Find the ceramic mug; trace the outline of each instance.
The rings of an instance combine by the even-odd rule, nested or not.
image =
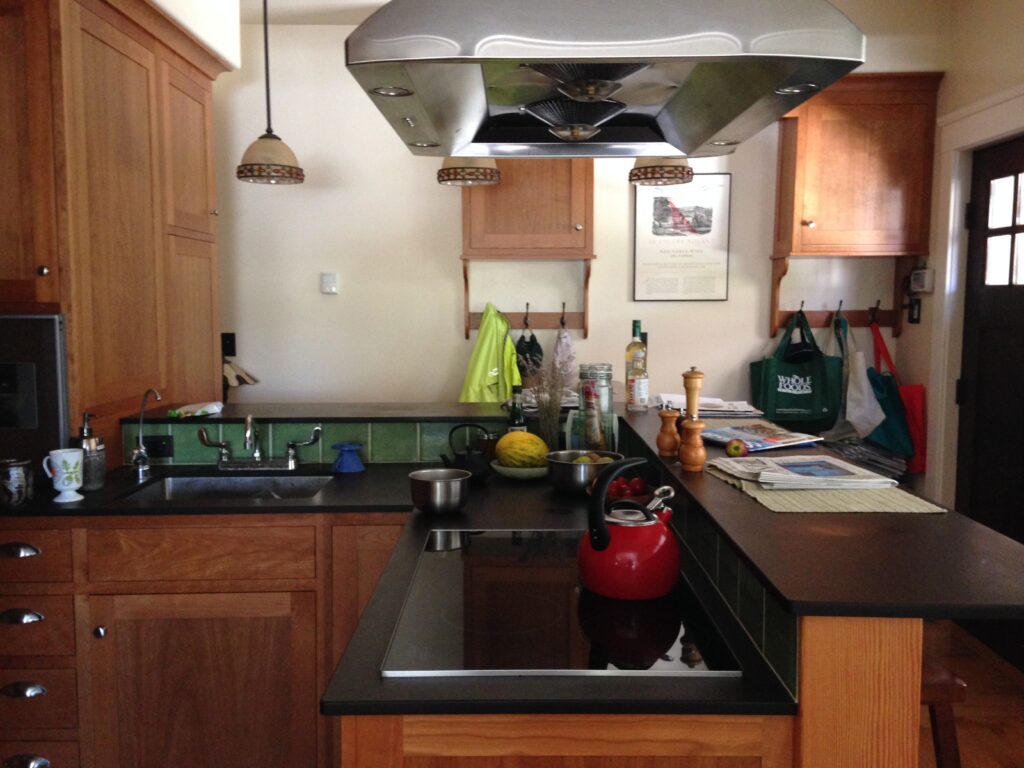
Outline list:
[[[83,485],[83,450],[79,448],[51,450],[42,463],[45,474],[52,479],[55,490],[59,492],[54,501],[58,503],[64,503],[81,500],[85,497],[75,492]]]
[[[0,508],[15,508],[31,500],[33,495],[33,476],[29,459],[2,459],[0,463]]]

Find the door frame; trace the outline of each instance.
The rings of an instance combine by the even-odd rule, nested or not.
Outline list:
[[[929,404],[928,445],[929,467],[922,490],[925,495],[951,507],[955,504],[959,413],[955,398],[955,384],[962,366],[963,327],[968,234],[965,224],[965,207],[970,198],[973,151],[982,146],[1011,138],[1024,132],[1024,89],[1024,85],[1006,90],[939,118],[936,146],[930,264],[935,270],[936,291],[932,300],[932,353],[927,379]]]

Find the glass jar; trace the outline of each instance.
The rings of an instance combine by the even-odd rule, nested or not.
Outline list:
[[[594,450],[605,450],[611,448],[612,422],[614,415],[612,405],[612,365],[607,363],[580,364],[579,371],[579,417],[576,421],[574,444],[581,449]]]

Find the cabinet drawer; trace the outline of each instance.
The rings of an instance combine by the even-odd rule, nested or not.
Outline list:
[[[259,527],[226,529],[210,528],[161,528],[98,530],[88,532],[87,558],[89,575],[92,582],[115,581],[274,579],[306,579],[315,577],[315,528],[311,526],[296,527]]]
[[[0,530],[0,583],[29,582],[49,582],[72,581],[72,571],[71,542],[70,531],[46,530]]]
[[[0,765],[4,768],[28,768],[33,765],[32,758],[41,758],[47,761],[50,768],[75,768],[79,767],[78,750],[77,742],[16,742],[0,741]]]
[[[73,598],[69,596],[18,596],[0,595],[0,656],[9,655],[75,655],[74,635]]]
[[[76,674],[73,669],[0,669],[0,729],[7,731],[34,728],[75,728],[77,724]],[[37,695],[25,696],[26,688],[43,689]]]

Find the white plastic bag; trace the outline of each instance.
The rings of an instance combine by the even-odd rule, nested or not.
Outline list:
[[[885,413],[876,398],[867,375],[867,366],[864,353],[857,348],[852,332],[847,336],[848,358],[846,408],[846,418],[854,428],[860,437],[864,438],[868,435],[885,420]]]

